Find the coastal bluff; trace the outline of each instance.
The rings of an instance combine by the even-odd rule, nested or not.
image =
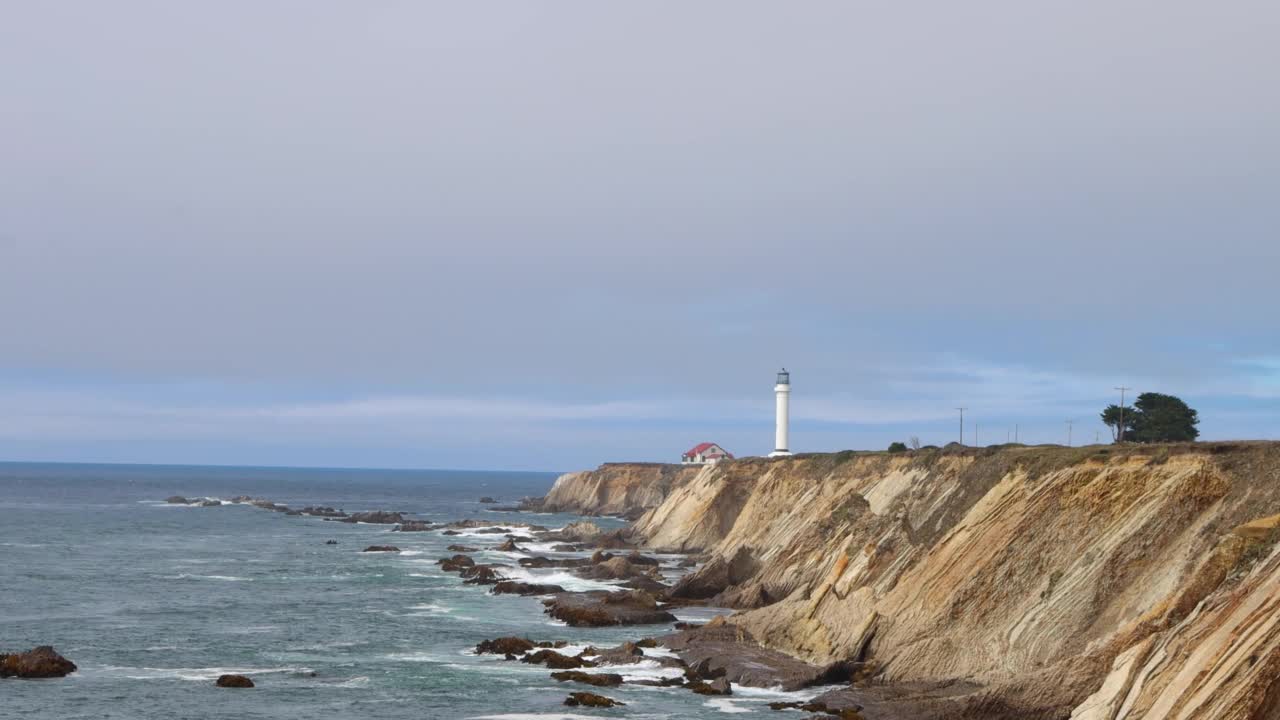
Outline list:
[[[607,463],[592,471],[572,472],[560,476],[546,496],[541,500],[540,509],[549,512],[566,512],[598,516],[611,515],[633,519],[646,510],[661,505],[676,489],[685,485],[704,468],[699,465],[679,465],[655,463]]]
[[[617,464],[562,476],[544,502],[551,509],[634,518],[630,537],[651,549],[700,554],[702,562],[668,594],[737,609],[727,620],[763,645],[816,664],[855,660],[871,680],[866,687],[835,690],[822,698],[829,708],[854,703],[868,720],[910,708],[912,717],[1071,718],[1077,720],[1280,718],[1280,442],[1205,443],[1139,446],[942,448],[897,454],[850,452],[732,460],[709,466]]]

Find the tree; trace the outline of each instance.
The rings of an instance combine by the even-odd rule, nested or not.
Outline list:
[[[911,448],[918,451],[921,447],[921,443],[918,436],[911,436],[909,439],[909,443]]]
[[[1119,431],[1122,417],[1124,426],[1124,438],[1133,441],[1134,424],[1138,414],[1133,407],[1128,406],[1122,407],[1111,403],[1101,414],[1102,422],[1110,428],[1113,436],[1113,441],[1119,441],[1120,437]]]
[[[1135,402],[1136,414],[1132,432],[1132,440],[1142,443],[1192,441],[1198,437],[1198,413],[1178,397],[1157,393],[1142,393]],[[1125,437],[1130,437],[1128,430]]]
[[[888,448],[888,453],[895,453],[906,452],[908,449],[907,445],[901,442],[895,441],[890,444]]]

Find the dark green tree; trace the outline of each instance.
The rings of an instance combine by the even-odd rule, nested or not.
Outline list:
[[[1123,418],[1124,431],[1122,439],[1133,440],[1134,424],[1137,417],[1137,411],[1132,407],[1126,406],[1122,409],[1120,405],[1110,404],[1101,414],[1102,422],[1111,429],[1114,442],[1121,440],[1120,426]]]
[[[1178,397],[1157,393],[1142,393],[1135,402],[1136,416],[1132,428],[1132,435],[1126,430],[1126,439],[1144,443],[1192,441],[1198,437],[1198,413]]]
[[[888,453],[896,453],[905,452],[909,449],[905,443],[895,441],[890,444],[888,448]]]

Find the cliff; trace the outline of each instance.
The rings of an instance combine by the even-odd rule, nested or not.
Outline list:
[[[1222,443],[1142,447],[944,449],[896,455],[851,453],[733,461],[692,472],[670,472],[649,495],[634,486],[656,470],[601,469],[588,479],[565,475],[553,491],[588,508],[626,514],[647,508],[632,529],[652,547],[706,553],[707,561],[672,593],[741,609],[730,619],[762,643],[811,661],[861,660],[874,670],[875,682],[906,687],[973,687],[971,708],[1002,708],[955,717],[1071,717],[1083,720],[1280,717],[1280,529],[1280,443]]]
[[[603,465],[594,471],[573,472],[560,476],[542,502],[541,509],[551,512],[572,512],[587,515],[614,515],[632,518],[645,510],[661,505],[675,488],[682,486],[702,470],[702,466],[649,463],[616,463]]]

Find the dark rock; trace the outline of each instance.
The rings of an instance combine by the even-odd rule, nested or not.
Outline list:
[[[466,568],[473,567],[476,563],[471,557],[461,554],[457,554],[449,558],[443,558],[437,561],[444,572],[458,572]]]
[[[77,670],[77,665],[59,654],[50,646],[38,646],[28,651],[8,654],[0,654],[0,678],[16,677],[30,679],[64,677],[68,674]]]
[[[524,596],[531,596],[548,595],[565,592],[564,588],[560,585],[531,583],[509,580],[503,580],[496,582],[490,592],[494,594],[512,594]]]
[[[451,530],[444,530],[441,534],[445,536],[454,536],[461,535],[461,533],[457,531]]]
[[[523,654],[532,650],[536,647],[534,643],[528,639],[511,636],[482,641],[475,648],[476,654],[495,654],[514,655]]]
[[[368,512],[360,512],[354,513],[342,518],[340,522],[353,523],[384,524],[404,524],[406,521],[401,512],[379,511],[370,511]]]
[[[599,687],[610,687],[622,684],[623,680],[622,675],[611,673],[588,673],[577,670],[568,670],[551,673],[551,677],[560,682],[572,681]]]
[[[695,567],[698,563],[695,558],[690,557],[680,560],[676,567],[683,568],[691,568]]]
[[[400,532],[425,532],[439,529],[440,525],[435,525],[422,521],[410,520],[401,523],[392,529],[393,531]]]
[[[190,504],[190,501],[186,498],[182,496],[175,496],[177,495],[166,498],[165,502],[171,504]]]
[[[635,646],[639,648],[654,648],[658,647],[658,643],[656,639],[652,638],[645,638],[634,642]]]
[[[732,694],[731,688],[728,680],[722,676],[708,682],[700,680],[689,682],[686,686],[695,693],[703,695],[728,695]]]
[[[313,506],[308,506],[296,511],[290,511],[290,514],[296,513],[311,516],[327,518],[345,518],[347,514],[331,507]]]
[[[509,539],[496,547],[496,550],[504,552],[523,552],[524,550],[518,546],[514,540]]]
[[[364,549],[362,552],[400,552],[399,547],[388,545],[373,545]]]
[[[536,652],[527,655],[520,660],[525,663],[536,664],[542,664],[550,669],[557,670],[575,669],[595,666],[595,664],[580,657],[565,655],[550,649],[541,649]]]
[[[326,545],[336,545],[338,544],[336,540],[330,539],[325,542]]]
[[[632,590],[619,592],[595,591],[579,593],[562,593],[544,602],[548,614],[575,627],[590,627],[675,622],[675,617],[668,612],[658,608],[656,598],[647,592]]]
[[[252,680],[246,676],[233,674],[224,674],[219,677],[216,682],[216,687],[231,688],[253,688],[255,686]]]
[[[570,544],[557,544],[552,546],[551,550],[555,552],[577,552],[582,546]]]
[[[734,683],[754,687],[770,687],[779,686],[786,691],[795,691],[806,687],[840,681],[841,669],[812,665],[775,650],[758,645],[749,632],[741,628],[721,622],[693,630],[688,630],[658,639],[663,645],[675,651],[688,667],[687,673],[691,680],[707,680],[723,677]],[[843,680],[849,676],[845,671]]]
[[[596,707],[605,708],[617,706],[624,706],[624,703],[602,696],[593,693],[583,692],[571,693],[564,703],[567,706],[575,707],[579,706],[586,707]]]
[[[541,556],[527,558],[521,558],[517,561],[522,567],[538,569],[549,568],[567,568],[584,567],[590,565],[591,561],[585,558],[560,558],[554,559]]]
[[[681,578],[670,593],[672,598],[708,599],[717,595],[734,585],[740,585],[751,579],[759,571],[759,562],[754,556],[749,548],[741,547],[730,560],[715,558],[696,571]]]
[[[211,499],[209,500],[205,500],[199,503],[199,507],[217,507],[223,504],[221,500]]]
[[[484,496],[479,499],[479,503],[486,504],[496,504],[498,501],[492,497],[488,496]]]
[[[474,530],[478,534],[507,534],[512,532],[512,528],[498,527],[484,527]]]
[[[620,587],[629,589],[645,591],[658,596],[668,591],[671,587],[664,583],[650,577],[640,577],[632,578],[620,584]]]
[[[495,569],[500,566],[488,565],[476,565],[464,569],[459,573],[461,577],[465,578],[465,584],[482,585],[492,585],[506,579]]]
[[[470,553],[479,552],[480,548],[454,544],[456,545],[451,545],[446,548],[449,551],[457,553]]]

